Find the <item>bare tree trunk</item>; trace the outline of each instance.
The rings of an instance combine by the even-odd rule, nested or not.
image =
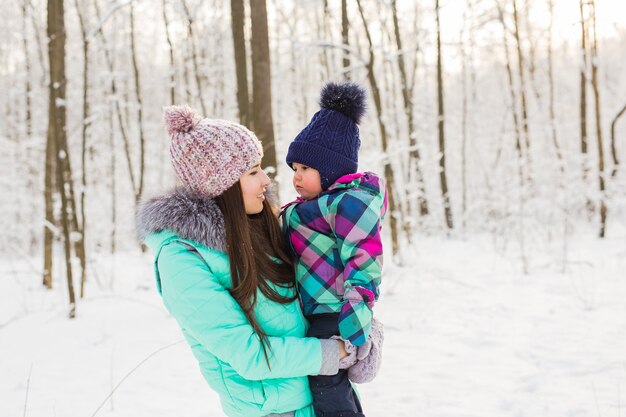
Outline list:
[[[508,83],[511,100],[512,114],[514,123],[516,143],[516,148],[521,167],[521,160],[523,159],[523,155],[521,141],[521,130],[517,110],[517,96],[515,90],[512,67],[511,63],[507,33],[508,29],[504,18],[504,14],[501,6],[498,2],[498,7],[499,19],[503,27],[503,43],[505,51],[505,56],[507,76]],[[523,175],[521,171],[519,175]]]
[[[317,33],[318,38],[330,41],[332,37],[329,27],[331,23],[331,14],[329,9],[328,0],[323,0],[323,6],[321,20],[315,12],[316,19]],[[331,70],[332,60],[329,52],[327,48],[322,48],[320,51],[320,79],[322,82],[330,78],[333,71]]]
[[[194,35],[193,28],[193,19],[189,10],[186,0],[182,0],[182,2],[186,15],[187,20],[188,38],[191,47],[192,59],[197,87],[198,91],[198,95],[200,102],[203,116],[206,117],[207,115],[207,110],[205,105],[203,92],[202,89],[201,75],[198,61],[198,57]]]
[[[186,51],[187,53],[183,60],[182,64],[183,66],[182,70],[184,87],[185,99],[184,101],[187,103],[191,103],[191,97],[192,83],[190,79],[190,73],[189,75],[190,70],[188,61],[191,54],[190,49],[191,49],[188,42],[186,44]]]
[[[45,174],[44,196],[45,204],[44,239],[44,250],[43,281],[43,285],[50,289],[52,288],[53,249],[55,224],[54,211],[54,201],[53,197],[55,185],[54,176],[56,172],[56,165],[54,136],[47,134],[46,151]],[[50,127],[47,129],[50,131]]]
[[[170,105],[174,105],[176,102],[176,85],[175,72],[174,50],[170,32],[168,15],[167,14],[166,0],[162,0],[162,15],[164,22],[167,43],[168,43],[169,60],[170,66],[169,70],[170,74]]]
[[[374,59],[373,44],[371,36],[360,0],[356,0],[368,43],[369,59],[367,66],[367,73],[377,114],[378,123],[380,131],[383,150],[385,156],[384,169],[384,173],[388,189],[388,198],[392,244],[392,252],[395,257],[399,252],[399,245],[398,222],[402,223],[402,219],[397,219],[398,211],[394,193],[396,192],[395,185],[394,172],[391,165],[388,153],[388,134],[382,118],[382,103],[378,86],[374,72]]]
[[[56,163],[56,152],[55,137],[50,134],[51,130],[51,125],[55,122],[52,105],[50,103],[49,108],[49,115],[48,132],[46,146],[45,179],[44,192],[45,208],[44,237],[44,243],[43,247],[44,251],[43,280],[43,285],[50,289],[52,288],[52,277],[54,240],[56,232],[56,223],[54,213],[54,195],[56,188],[56,184],[55,175],[57,170]],[[45,60],[39,47],[40,56],[40,60],[44,73],[48,72],[45,67]],[[35,18],[33,14],[33,26],[38,37],[38,28]],[[52,83],[48,82],[48,89],[51,90]],[[52,93],[48,101],[52,102]]]
[[[377,79],[379,88],[386,93],[381,96],[382,100],[381,104],[387,114],[399,114],[405,112],[404,103],[402,99],[397,98],[402,95],[402,90],[399,71],[397,69],[397,59],[383,59],[380,66]],[[388,15],[389,5],[382,2],[375,2],[377,7],[373,10],[374,16],[380,16],[379,22],[381,30],[380,43],[380,47],[384,50],[392,50],[393,46],[397,45],[395,37],[392,15]],[[406,236],[410,242],[409,232],[411,225],[411,221],[409,218],[410,208],[410,204],[407,204],[407,199],[402,199],[409,193],[402,194],[398,193],[398,204],[402,211],[402,216],[403,222],[401,226],[406,232]],[[389,137],[398,139],[405,137],[401,131],[400,123],[391,123],[386,126]],[[406,157],[401,159],[399,166],[400,172],[404,172],[404,167],[408,158]],[[395,147],[402,147],[404,144],[397,143]],[[391,18],[391,25],[386,19]],[[395,151],[396,156],[402,153]],[[399,50],[396,55],[401,55]]]
[[[453,221],[449,193],[447,184],[445,158],[446,153],[445,146],[445,137],[444,128],[445,124],[444,101],[443,69],[442,68],[441,37],[441,32],[439,10],[439,0],[435,0],[435,6],[437,34],[437,80],[438,102],[438,130],[440,157],[439,161],[440,173],[440,179],[446,224],[449,229],[453,228]]]
[[[268,175],[273,179],[276,175],[277,163],[274,136],[272,112],[271,89],[271,73],[266,4],[266,0],[250,0],[252,37],[251,42],[253,84],[252,88],[253,98],[252,113],[254,130],[263,144],[265,164],[268,168]]]
[[[17,125],[19,118],[19,114],[13,117],[13,113],[17,113],[17,109],[13,106],[9,105],[6,103],[3,116],[3,120],[9,121],[13,125]],[[19,143],[20,131],[12,126],[6,133],[6,137],[13,142]],[[6,94],[9,96],[9,100],[12,100],[14,96],[10,94]],[[2,62],[4,68],[4,62]],[[8,61],[7,59],[3,61]]]
[[[467,164],[468,116],[467,68],[466,39],[467,22],[468,18],[466,12],[463,13],[463,24],[460,37],[461,73],[462,94],[461,113],[461,134],[462,138],[461,151],[461,166],[462,188],[462,227],[465,231],[466,226],[467,212]],[[472,7],[471,4],[467,6]]]
[[[170,87],[170,105],[176,105],[176,72],[174,54],[174,49],[171,37],[167,9],[166,0],[162,0],[162,15],[164,23],[166,38],[168,44],[169,60],[170,65],[169,69],[170,75],[169,79]],[[159,159],[163,166],[167,166],[168,153],[166,151],[166,146],[159,146]],[[159,182],[163,188],[164,185],[165,175],[165,170],[161,169],[159,172]]]
[[[524,164],[524,159],[521,141],[521,128],[518,116],[517,103],[517,97],[515,90],[507,33],[508,29],[504,16],[504,11],[499,1],[497,4],[499,19],[503,27],[503,42],[504,48],[508,83],[511,100],[511,109],[513,117],[516,143],[516,150],[518,157],[517,163],[518,167],[519,195],[519,213],[518,217],[519,225],[519,241],[524,273],[528,273],[528,266],[526,252],[524,227],[525,205],[525,195],[524,197],[525,183],[523,166]]]
[[[226,95],[225,88],[225,72],[226,60],[219,58],[227,55],[227,52],[225,47],[226,43],[225,40],[227,36],[223,31],[218,31],[216,42],[218,46],[214,51],[213,60],[216,60],[215,67],[216,65],[214,78],[215,82],[214,91],[214,114],[219,116],[224,114],[225,100]],[[215,0],[215,8],[220,11],[217,19],[221,21],[226,19],[225,13],[225,8],[221,0]]]
[[[27,33],[27,22],[28,18],[27,7],[28,0],[23,0],[22,6],[23,26],[22,28],[23,32],[23,43],[25,63],[25,79],[26,77],[25,86],[25,132],[27,137],[30,137],[32,133],[31,108],[31,93],[32,89],[31,82],[31,69],[29,49]]]
[[[600,199],[600,224],[599,237],[604,238],[606,231],[606,225],[607,211],[605,191],[606,190],[605,179],[605,169],[603,137],[602,138],[600,95],[598,85],[598,52],[595,7],[595,0],[589,0],[588,4],[591,9],[593,41],[591,47],[591,51],[592,87],[594,95],[595,112],[596,120],[596,129],[598,152],[598,167]]]
[[[98,31],[102,41],[105,58],[111,77],[111,96],[115,98],[115,106],[119,127],[123,142],[127,166],[131,187],[136,197],[138,188],[136,184],[134,171],[131,156],[129,139],[126,130],[119,98],[116,97],[117,93],[117,84],[114,75],[114,65],[110,50],[108,48],[102,27],[100,27]],[[94,0],[97,20],[100,21],[101,17],[100,9],[97,0]]]
[[[43,32],[40,27],[40,16],[37,16],[38,8],[34,8],[30,0],[27,0],[30,11],[32,25],[34,34],[37,41],[36,43],[37,47],[36,49],[39,61],[41,68],[41,87],[45,88],[50,80],[46,79],[49,77],[49,72],[47,66],[46,55],[45,51],[47,43],[47,38],[41,33]]]
[[[404,105],[404,109],[407,119],[407,123],[410,143],[409,166],[409,178],[414,173],[417,184],[418,192],[418,197],[419,213],[423,216],[429,213],[424,180],[422,171],[420,166],[421,162],[417,137],[417,132],[414,121],[414,110],[412,94],[413,86],[409,84],[404,57],[404,53],[398,20],[396,0],[392,0],[391,4],[393,21],[396,44],[398,51],[398,65],[400,73],[402,94]],[[413,180],[409,182],[413,185]]]
[[[524,136],[525,151],[529,169],[531,165],[530,144],[529,131],[527,110],[526,97],[526,88],[524,68],[524,62],[519,27],[519,20],[517,8],[517,0],[513,0],[514,31],[514,36],[516,41],[518,62],[518,67],[520,78],[520,89],[522,125]]]
[[[528,40],[528,65],[527,65],[531,88],[537,102],[541,102],[541,93],[537,84],[536,75],[537,68],[536,65],[536,43],[533,35],[530,15],[531,13],[530,7],[531,3],[529,0],[523,2],[523,9],[524,14],[523,18]]]
[[[586,96],[587,90],[587,70],[588,66],[587,51],[587,44],[588,32],[586,26],[586,19],[584,11],[584,2],[587,0],[580,0],[579,4],[581,21],[581,46],[582,62],[580,74],[580,120],[581,142],[581,151],[583,158],[583,180],[586,181],[588,174],[588,166],[586,161],[588,150],[587,115],[587,100]]]
[[[24,97],[24,133],[28,143],[30,139],[32,135],[32,102],[31,97],[33,90],[32,80],[33,76],[33,71],[30,54],[30,46],[28,28],[29,21],[28,4],[28,0],[23,0],[22,5],[22,38],[25,66],[24,70],[25,74]],[[15,174],[18,176],[24,176],[26,180],[26,184],[27,192],[34,193],[34,185],[37,180],[38,175],[33,166],[33,162],[29,156],[29,150],[30,146],[27,144],[25,149],[16,144],[16,162],[25,170],[16,169]],[[32,227],[33,221],[31,221],[39,216],[32,209],[34,205],[27,205],[23,203],[22,198],[26,196],[22,193],[19,198],[20,200],[19,204],[23,209],[18,210],[18,219],[15,224],[20,226],[23,222],[19,218],[23,213],[28,220],[28,232],[30,243],[31,254],[36,244],[38,231]]]
[[[564,173],[564,162],[560,146],[558,141],[556,128],[555,103],[554,88],[553,65],[552,49],[553,49],[552,41],[553,37],[554,7],[554,0],[548,0],[548,6],[550,15],[550,19],[548,35],[548,44],[547,48],[548,70],[549,94],[549,115],[550,119],[552,140],[559,163],[561,172]]]
[[[380,75],[377,79],[379,89],[385,92],[381,105],[385,110],[386,114],[397,114],[404,113],[407,118],[406,122],[407,130],[406,134],[401,133],[401,123],[396,123],[386,126],[387,134],[398,141],[406,137],[410,142],[410,127],[408,127],[408,116],[406,112],[406,102],[402,99],[398,100],[398,95],[404,95],[400,71],[397,70],[399,62],[398,57],[404,58],[402,49],[398,49],[396,53],[396,59],[384,59],[378,73]],[[416,194],[419,199],[419,190],[415,193],[415,187],[404,187],[404,192],[396,192],[397,204],[400,210],[400,224],[408,243],[412,243],[412,231],[416,224],[417,216],[413,216],[415,211],[413,201]],[[373,12],[375,16],[380,16],[380,26],[383,32],[380,41],[380,45],[383,50],[390,50],[398,46],[393,19],[393,9],[390,16],[386,13],[391,9],[390,5],[382,2],[376,2],[377,8]],[[399,172],[404,173],[406,166],[407,176],[405,180],[410,184],[413,179],[409,145],[407,142],[408,155],[395,151],[396,157],[400,154]],[[396,143],[396,148],[405,146],[405,144]],[[384,17],[391,17],[390,25]],[[410,90],[408,84],[406,90]]]
[[[121,86],[119,93],[122,98],[121,103],[123,103],[124,119],[126,126],[129,127],[129,131],[132,132],[131,122],[132,121],[131,114],[131,109],[130,88],[131,90],[130,82],[131,84],[130,77],[126,76],[120,78],[119,82]],[[135,193],[136,187],[135,183],[133,181],[133,193]],[[112,48],[114,58],[116,49]],[[131,137],[133,137],[132,133],[131,132]],[[127,75],[126,71],[124,74]]]
[[[292,82],[292,95],[298,97],[306,97],[307,91],[307,76],[306,65],[290,65],[291,78]],[[284,12],[279,12],[283,19],[281,23],[289,29],[289,36],[293,39],[297,39],[298,3],[294,3],[294,16],[286,16]],[[292,105],[296,108],[294,112],[296,119],[305,122],[309,116],[308,108],[306,99],[294,100]],[[291,62],[299,62],[299,57],[297,53],[298,49],[296,42],[290,42],[290,46],[289,51]],[[280,67],[277,61],[275,67]]]
[[[140,76],[137,60],[137,54],[135,40],[134,3],[131,2],[130,7],[130,32],[131,54],[133,69],[135,93],[138,105],[138,120],[140,148],[139,165],[139,176],[138,183],[135,189],[135,203],[138,203],[143,193],[145,166],[145,139],[143,125],[143,105],[141,89]]]
[[[626,113],[626,103],[617,114],[612,121],[611,126],[611,150],[614,166],[611,175],[613,177],[615,177],[620,163],[618,159],[617,154],[615,143],[615,132],[616,124],[621,117]]]
[[[341,3],[342,41],[343,44],[346,48],[349,44],[349,23],[347,5],[347,0],[341,0]],[[349,69],[350,65],[350,58],[348,50],[344,48],[342,62],[343,70],[344,79],[349,80],[351,77]]]
[[[68,192],[72,177],[67,146],[66,127],[66,107],[65,48],[65,33],[63,0],[48,0],[48,23],[47,30],[49,41],[50,86],[48,135],[55,141],[57,169],[57,179],[61,200],[61,220],[64,238],[66,273],[69,293],[70,310],[69,317],[74,318],[76,313],[75,296],[73,285],[70,219],[72,214],[73,205],[68,200]]]
[[[220,73],[220,68],[223,68],[224,62],[221,58],[226,54],[223,50],[223,43],[222,39],[223,35],[221,30],[215,31],[209,35],[203,32],[201,27],[200,38],[208,38],[210,43],[216,46],[212,48],[203,48],[201,43],[199,50],[201,59],[200,63],[212,62],[211,68],[203,68],[201,65],[201,77],[208,93],[208,98],[210,102],[208,107],[211,117],[217,117],[221,114],[218,113],[219,101],[222,94],[220,90],[220,84],[224,77]],[[221,21],[225,20],[222,14],[223,10],[220,6],[223,0],[212,0],[208,5],[212,10],[212,18]],[[203,2],[204,5],[209,2]]]
[[[111,218],[110,251],[111,256],[116,253],[116,230],[117,226],[116,197],[116,163],[114,123],[112,110],[109,115],[109,136],[110,158],[110,185],[111,207]]]
[[[81,221],[76,226],[81,237],[75,243],[75,249],[81,264],[80,298],[84,298],[84,294],[86,279],[86,252],[85,248],[86,232],[86,221],[85,194],[87,187],[86,171],[87,173],[86,161],[88,130],[90,123],[89,90],[89,39],[87,35],[84,15],[80,8],[79,1],[75,0],[75,7],[78,15],[83,45],[83,93],[81,149],[81,180],[80,201]]]
[[[237,82],[237,98],[240,123],[252,129],[251,121],[249,91],[247,69],[247,58],[245,34],[244,30],[245,24],[245,13],[244,0],[231,0],[231,8],[232,30],[236,72]]]

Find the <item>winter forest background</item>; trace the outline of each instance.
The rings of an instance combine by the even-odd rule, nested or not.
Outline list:
[[[385,175],[393,201],[384,227],[386,259],[383,293],[377,312],[386,324],[385,364],[378,379],[360,389],[368,415],[480,416],[513,415],[622,416],[626,394],[626,175],[621,163],[626,157],[626,6],[619,0],[230,0],[2,0],[0,39],[0,188],[2,195],[0,261],[0,416],[148,415],[222,416],[218,401],[201,378],[173,320],[164,311],[153,284],[150,253],[143,253],[134,235],[134,209],[139,200],[175,186],[162,119],[163,106],[187,103],[208,117],[239,121],[255,131],[266,147],[264,165],[275,179],[281,203],[295,197],[284,157],[289,142],[316,112],[319,90],[324,81],[350,79],[367,87],[369,109],[361,128],[361,168]]]

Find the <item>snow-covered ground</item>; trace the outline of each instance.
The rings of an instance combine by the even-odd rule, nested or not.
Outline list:
[[[571,238],[566,274],[556,261],[533,267],[529,275],[520,274],[520,264],[512,257],[499,255],[488,238],[449,239],[420,236],[409,265],[399,267],[387,263],[382,297],[376,311],[386,324],[384,363],[377,380],[360,388],[367,417],[406,416],[436,417],[467,416],[592,416],[613,417],[626,416],[626,319],[626,240],[624,234],[601,241],[590,237]],[[38,261],[0,260],[0,417],[74,417],[105,416],[196,417],[223,416],[217,398],[203,380],[174,320],[167,315],[153,286],[149,253],[117,255],[113,271],[111,259],[101,258],[91,266],[98,271],[98,280],[87,284],[87,296],[79,302],[76,320],[67,319],[67,299],[61,282],[54,291],[45,291],[39,286]],[[111,399],[102,403],[121,380]],[[113,290],[109,288],[110,277],[114,275]]]

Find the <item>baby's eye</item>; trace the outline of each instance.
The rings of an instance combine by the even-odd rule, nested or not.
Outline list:
[[[250,172],[250,175],[256,175],[258,172],[258,170],[257,170]]]

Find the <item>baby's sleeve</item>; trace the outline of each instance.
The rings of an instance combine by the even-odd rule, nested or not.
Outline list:
[[[361,190],[354,190],[343,194],[337,201],[333,202],[334,214],[331,218],[331,226],[336,237],[340,257],[344,266],[344,302],[339,317],[339,329],[341,337],[348,340],[357,346],[362,345],[367,339],[371,327],[372,309],[379,295],[379,286],[381,282],[382,262],[381,214],[383,210],[384,199],[380,196]]]

